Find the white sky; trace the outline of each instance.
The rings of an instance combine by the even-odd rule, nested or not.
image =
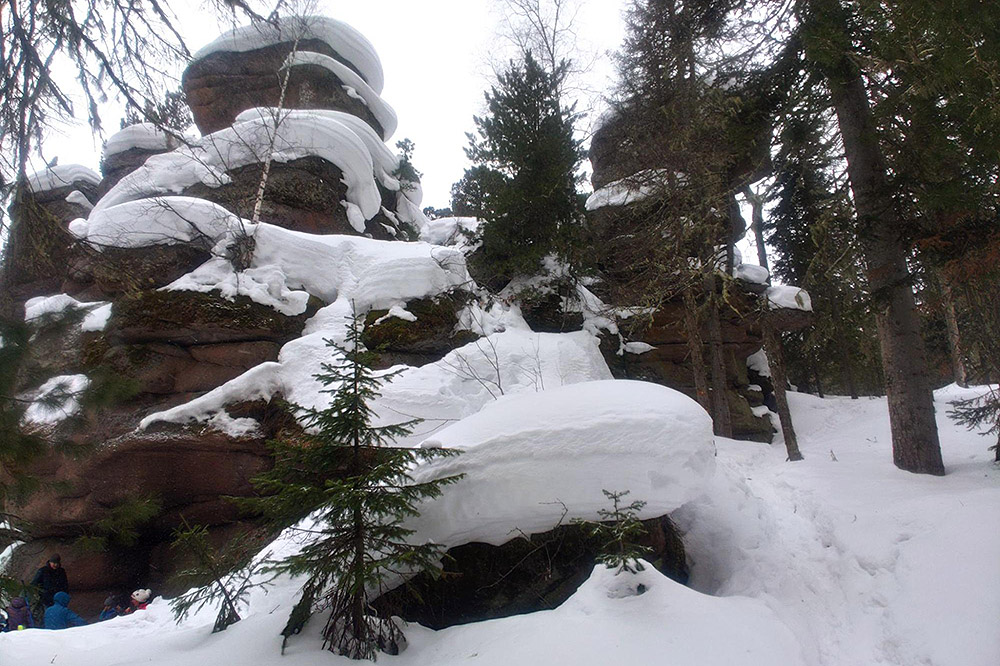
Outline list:
[[[473,114],[482,114],[491,60],[502,59],[505,46],[497,39],[498,19],[495,0],[319,0],[316,12],[347,22],[364,34],[374,45],[382,61],[385,77],[384,99],[396,110],[400,125],[388,144],[407,137],[415,142],[414,163],[423,174],[424,205],[449,206],[451,184],[458,180],[469,163],[462,149],[468,144],[465,133],[474,131]],[[624,33],[621,13],[627,0],[582,0],[577,22],[580,44],[596,61],[588,82],[594,89],[607,91],[613,71],[606,53],[619,47]],[[62,164],[77,162],[96,169],[100,158],[101,139],[94,140],[85,126],[69,130],[66,135],[46,142],[46,156],[58,156]],[[193,52],[216,37],[222,30],[191,2],[192,9],[179,16],[179,26]],[[107,117],[104,124],[112,133],[117,126],[117,118]]]

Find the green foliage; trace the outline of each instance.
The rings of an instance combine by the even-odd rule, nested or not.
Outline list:
[[[412,189],[419,183],[422,175],[414,166],[412,160],[415,145],[413,141],[407,138],[396,142],[396,146],[401,152],[400,159],[397,168],[393,171],[392,175],[400,181],[401,185],[404,189]]]
[[[292,406],[304,430],[300,436],[271,442],[275,466],[254,481],[262,497],[245,504],[261,513],[277,528],[290,527],[307,538],[302,550],[270,565],[272,572],[305,576],[301,598],[292,611],[283,634],[287,638],[296,633],[317,609],[331,609],[324,631],[325,648],[354,659],[374,659],[378,651],[396,652],[402,632],[392,621],[369,615],[369,601],[399,574],[438,570],[441,549],[432,544],[412,544],[407,539],[413,532],[404,526],[404,519],[417,515],[417,503],[440,495],[442,488],[459,477],[450,477],[415,484],[408,473],[414,464],[454,453],[439,449],[416,449],[393,446],[394,440],[409,433],[416,421],[373,427],[371,404],[383,382],[391,380],[392,375],[376,376],[371,368],[376,355],[362,347],[361,319],[353,317],[344,347],[328,341],[336,359],[323,364],[316,377],[332,400],[323,410]]]
[[[526,51],[521,62],[511,61],[507,70],[499,75],[497,83],[486,95],[487,114],[474,118],[478,136],[470,135],[466,153],[474,165],[454,188],[452,208],[459,214],[469,213],[485,219],[480,229],[482,245],[473,262],[479,273],[499,287],[516,275],[534,275],[542,258],[550,253],[565,254],[565,247],[577,233],[582,212],[576,195],[577,169],[582,159],[580,144],[574,137],[574,124],[578,117],[573,108],[564,106],[559,95],[569,64],[565,60],[553,71],[547,71]]]
[[[125,117],[121,120],[121,129],[144,122],[151,122],[158,126],[178,133],[182,133],[192,126],[194,121],[183,90],[167,91],[162,100],[155,103],[146,99],[142,110],[131,104],[127,104]]]
[[[45,451],[45,440],[37,434],[24,431],[21,427],[21,420],[27,404],[15,396],[18,373],[27,354],[31,330],[24,324],[0,320],[0,524],[7,525],[11,517],[9,513],[11,505],[24,500],[37,486],[37,481],[28,471],[29,465]],[[0,533],[0,539],[8,538],[13,535]]]
[[[133,497],[118,504],[108,511],[105,516],[91,525],[89,532],[77,540],[78,545],[89,550],[102,551],[112,548],[130,548],[138,542],[142,528],[149,525],[162,512],[162,502],[155,497]]]
[[[172,582],[182,586],[190,586],[189,591],[170,600],[172,611],[178,624],[192,612],[196,612],[207,605],[218,605],[218,611],[212,634],[224,630],[241,619],[238,610],[252,589],[269,585],[273,577],[263,577],[269,553],[257,555],[261,541],[254,533],[247,533],[228,541],[223,547],[214,547],[209,540],[208,528],[202,525],[192,526],[182,517],[183,526],[174,530],[171,548],[179,554],[191,557],[194,561],[190,567],[179,572],[172,578]]]
[[[482,165],[478,165],[465,170],[462,179],[454,184],[451,189],[451,206],[455,215],[485,219],[495,207],[494,198],[499,195],[507,185],[506,178],[500,171]]]
[[[983,429],[980,434],[984,435],[995,434],[998,442],[989,448],[995,452],[995,459],[1000,463],[1000,391],[996,387],[990,386],[987,391],[978,397],[952,402],[952,409],[947,412],[948,416],[968,429]]]
[[[848,191],[839,175],[838,148],[830,139],[829,119],[824,112],[808,104],[803,104],[782,120],[779,151],[774,161],[775,180],[769,200],[773,204],[764,230],[771,250],[771,273],[783,283],[799,285],[811,294],[814,310],[813,325],[805,332],[785,336],[787,371],[793,383],[807,390],[823,387],[832,392],[856,394],[878,392],[882,386],[881,363],[874,314]]]
[[[635,543],[645,532],[645,528],[636,516],[647,502],[636,500],[626,505],[623,500],[631,491],[612,492],[602,489],[602,493],[612,504],[612,508],[598,510],[600,521],[573,521],[587,527],[591,537],[597,540],[599,549],[597,559],[608,568],[617,568],[619,573],[625,571],[632,573],[642,571],[643,567],[639,560],[647,553],[648,549]]]

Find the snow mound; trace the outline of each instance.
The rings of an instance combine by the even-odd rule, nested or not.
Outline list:
[[[240,218],[217,204],[193,197],[165,196],[124,202],[113,206],[97,206],[88,219],[74,220],[68,228],[72,233],[98,249],[105,247],[132,248],[163,244],[179,244],[197,241],[212,246],[241,224]]]
[[[68,310],[74,310],[83,307],[83,304],[67,294],[62,293],[50,296],[38,296],[27,300],[24,305],[26,322],[31,322],[48,315],[60,315]]]
[[[768,300],[770,309],[784,308],[801,310],[806,311],[812,311],[811,300],[808,292],[796,286],[788,285],[777,285],[769,287],[765,293]]]
[[[299,51],[289,55],[284,66],[290,67],[305,65],[313,65],[326,69],[339,79],[350,92],[367,106],[383,130],[383,139],[387,140],[394,134],[398,124],[398,120],[394,111],[364,79],[343,63],[328,56],[313,52]]]
[[[399,157],[388,147],[371,126],[356,116],[341,111],[318,109],[304,111],[281,109],[274,107],[255,107],[240,113],[234,120],[234,124],[263,119],[283,118],[293,114],[307,114],[313,116],[332,119],[348,127],[362,140],[368,149],[372,158],[375,178],[383,186],[392,191],[400,191],[400,182],[391,174],[399,167]]]
[[[342,21],[322,16],[294,16],[239,27],[219,37],[196,52],[191,61],[196,61],[218,52],[246,52],[276,44],[298,40],[316,39],[325,43],[357,70],[375,92],[381,95],[384,85],[384,77],[381,62],[372,44],[358,31]]]
[[[740,263],[734,267],[735,277],[744,281],[756,284],[766,284],[770,276],[769,272],[765,267],[754,264]]]
[[[264,223],[253,225],[215,204],[198,198],[170,196],[128,202],[95,211],[88,220],[74,220],[69,230],[97,247],[139,247],[148,245],[199,242],[220,256],[236,234],[253,235],[256,245],[250,272],[237,276],[228,262],[216,257],[166,288],[199,291],[218,291],[234,296],[239,292],[289,315],[304,312],[306,298],[288,290],[303,290],[330,304],[342,296],[362,309],[388,307],[409,299],[434,295],[469,282],[464,257],[458,250],[421,243],[389,242],[354,236],[308,234]]]
[[[207,135],[197,142],[168,153],[151,156],[144,165],[125,177],[98,202],[94,209],[96,213],[116,205],[149,197],[180,193],[184,188],[200,183],[214,188],[231,182],[226,172],[240,167],[264,162],[270,154],[278,163],[315,155],[341,168],[347,189],[345,202],[351,224],[363,233],[364,221],[376,215],[381,207],[381,198],[373,178],[374,168],[372,155],[365,143],[353,130],[338,119],[308,111],[293,111],[276,117],[257,115],[223,130]]]
[[[654,169],[641,171],[629,177],[614,181],[595,191],[588,198],[585,204],[585,210],[591,211],[610,206],[623,206],[642,201],[664,190],[668,179],[673,172],[661,169]],[[681,174],[675,176],[680,178]]]
[[[50,296],[41,296],[28,299],[25,303],[25,321],[31,323],[48,316],[58,317],[69,311],[83,310],[87,312],[82,321],[82,331],[98,331],[104,329],[111,310],[111,303],[103,301],[89,302],[81,302],[66,294],[57,294]]]
[[[571,598],[554,610],[453,627],[437,632],[414,627],[407,634],[413,653],[421,655],[414,663],[449,665],[473,661],[480,666],[508,666],[512,664],[568,664],[584,666],[672,664],[678,666],[751,666],[766,665],[797,666],[804,662],[794,634],[777,616],[760,601],[744,598],[721,599],[699,594],[663,576],[647,563],[643,572],[619,575],[599,565]],[[401,662],[411,663],[406,652]],[[628,593],[641,587],[642,594]]]
[[[100,175],[88,167],[76,164],[67,164],[50,167],[27,176],[27,183],[30,190],[36,193],[49,191],[68,186],[76,182],[84,182],[95,186],[99,185],[102,179]]]
[[[476,413],[499,398],[522,393],[534,396],[547,389],[584,382],[611,379],[611,374],[599,349],[599,340],[584,332],[561,334],[531,332],[526,326],[492,334],[452,351],[439,361],[419,367],[406,369],[390,383],[381,388],[382,396],[376,405],[382,422],[398,422],[405,414],[425,419],[409,441],[415,444],[437,429]]]
[[[106,141],[103,152],[104,159],[117,154],[133,149],[153,151],[161,151],[172,150],[180,145],[180,141],[175,137],[162,130],[152,123],[145,122],[129,126],[114,134]]]
[[[754,371],[759,375],[763,377],[771,377],[771,373],[767,356],[764,349],[761,349],[748,357],[746,361],[747,368]]]
[[[25,422],[41,425],[53,425],[76,413],[80,410],[79,395],[89,386],[90,380],[84,374],[54,376],[41,385],[35,393],[34,399],[24,412],[23,418]]]
[[[532,533],[546,531],[575,518],[598,519],[597,511],[609,507],[602,490],[631,492],[630,498],[647,502],[639,517],[643,519],[664,515],[703,493],[716,468],[711,419],[695,401],[672,389],[650,383],[626,380],[608,380],[580,383],[531,394],[506,396],[484,407],[480,412],[448,427],[422,442],[421,446],[454,448],[463,454],[417,467],[413,476],[418,482],[455,474],[466,475],[439,498],[420,507],[421,514],[411,525],[419,539],[453,546],[475,541],[501,545],[519,532]]]
[[[481,222],[475,217],[442,217],[433,220],[429,220],[428,225],[422,230],[420,239],[427,242],[438,245],[464,245],[465,237],[462,232],[474,232]]]

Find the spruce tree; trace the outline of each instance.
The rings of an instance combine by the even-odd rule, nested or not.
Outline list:
[[[191,525],[182,516],[182,526],[174,530],[171,547],[179,553],[186,553],[194,558],[193,564],[172,577],[172,582],[194,586],[191,590],[172,599],[170,604],[176,620],[180,622],[192,612],[209,605],[218,605],[218,610],[212,633],[219,633],[240,620],[239,608],[253,588],[267,586],[273,578],[262,576],[268,554],[257,556],[259,541],[254,533],[247,533],[229,541],[223,547],[213,547],[209,540],[208,528],[202,525]]]
[[[580,144],[573,136],[576,117],[573,106],[564,106],[559,95],[569,64],[564,60],[552,71],[547,71],[526,51],[521,62],[511,61],[508,69],[499,75],[497,83],[486,95],[487,115],[474,118],[478,136],[469,135],[470,145],[465,151],[474,164],[462,181],[474,186],[469,198],[482,203],[484,222],[480,230],[482,244],[479,253],[471,259],[471,266],[488,285],[501,289],[514,276],[535,274],[542,258],[565,247],[566,238],[572,235],[579,222],[582,211],[576,192],[576,171],[582,159]],[[457,185],[459,194],[467,188]]]
[[[437,572],[441,550],[436,544],[411,544],[412,531],[404,526],[405,519],[417,515],[417,503],[440,495],[444,486],[459,479],[455,476],[414,484],[408,472],[414,464],[455,453],[443,449],[409,448],[394,445],[395,440],[408,434],[416,421],[380,426],[371,425],[374,417],[371,404],[379,395],[378,386],[392,378],[392,374],[376,376],[372,368],[376,355],[362,347],[362,320],[354,316],[350,322],[344,347],[328,341],[337,358],[323,365],[316,377],[332,401],[323,409],[294,407],[303,432],[272,442],[276,465],[255,480],[263,497],[250,505],[264,512],[276,527],[291,527],[307,537],[303,549],[273,564],[273,572],[304,576],[301,598],[292,610],[283,634],[287,638],[299,631],[315,610],[330,609],[323,632],[325,648],[354,659],[375,659],[378,651],[397,653],[403,635],[391,619],[374,616],[369,602],[399,577],[424,571]],[[297,524],[308,516],[308,526]]]
[[[631,492],[627,490],[614,492],[602,489],[602,492],[612,505],[611,509],[598,509],[599,521],[588,521],[578,520],[573,523],[586,526],[590,537],[596,540],[598,549],[597,560],[609,568],[617,569],[617,573],[626,572],[635,573],[644,569],[639,560],[650,550],[636,543],[645,533],[645,529],[637,515],[647,503],[638,499],[626,505],[623,499]]]

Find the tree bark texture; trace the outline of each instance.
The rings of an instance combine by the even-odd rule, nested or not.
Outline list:
[[[748,184],[742,191],[747,200],[750,204],[752,209],[751,226],[754,235],[759,264],[769,271],[769,265],[763,231],[763,205],[764,195],[755,193]]]
[[[697,400],[707,413],[712,414],[712,405],[709,394],[706,366],[704,356],[704,349],[699,326],[696,300],[692,288],[686,288],[683,293],[684,303],[684,321],[688,345],[691,356],[695,387]]]
[[[761,319],[761,325],[763,332],[765,350],[768,360],[780,424],[789,461],[801,461],[803,457],[799,449],[787,399],[786,390],[787,381],[781,341],[772,324],[769,313],[764,313]]]
[[[828,84],[843,141],[859,227],[859,236],[867,262],[867,274],[875,303],[878,332],[882,354],[893,446],[893,459],[897,467],[914,473],[944,474],[925,349],[906,260],[908,248],[900,233],[901,220],[894,206],[886,169],[861,72],[849,54],[851,43],[846,15],[839,0],[810,0],[806,19],[812,24],[811,47],[806,53],[821,69]]]
[[[939,275],[939,281],[941,288],[942,306],[947,332],[952,365],[953,376],[954,382],[965,389],[968,385],[968,376],[964,361],[964,354],[951,286],[943,275]]]
[[[716,292],[716,277],[714,273],[705,273],[705,290],[708,307],[708,323],[712,389],[711,394],[713,408],[712,412],[715,435],[731,438],[733,433],[731,415],[726,391],[727,387],[720,316],[719,310],[720,306]]]

